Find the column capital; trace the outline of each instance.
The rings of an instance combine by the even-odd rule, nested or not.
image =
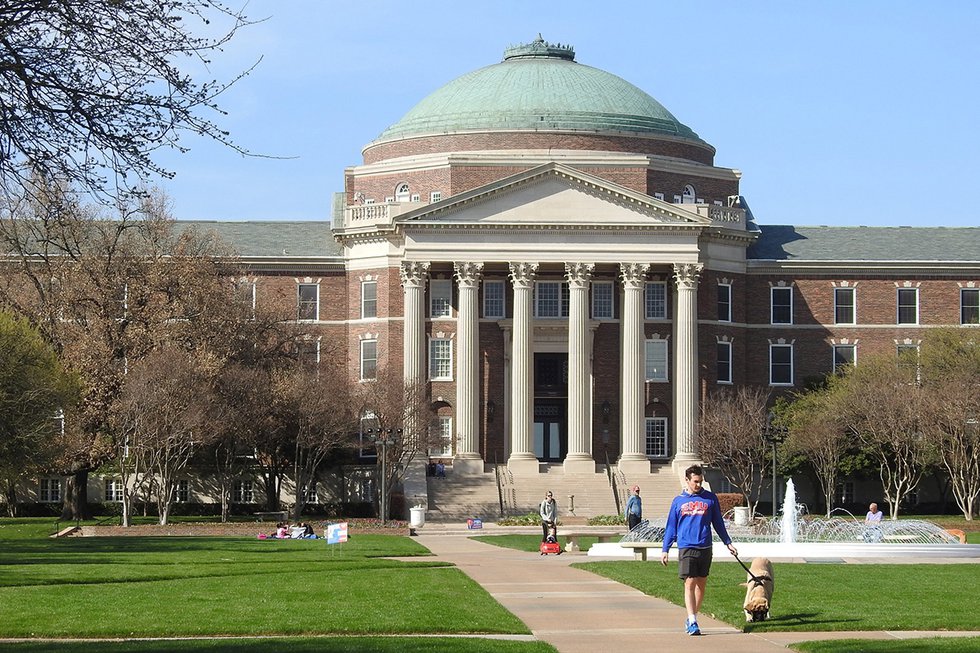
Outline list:
[[[650,265],[643,263],[620,263],[620,276],[624,287],[633,289],[642,288],[646,278]]]
[[[481,279],[484,266],[484,262],[454,262],[454,270],[460,287],[476,287]]]
[[[539,267],[539,263],[517,263],[511,262],[509,265],[511,279],[515,288],[523,288],[530,289],[534,282]]]
[[[588,283],[591,281],[595,265],[591,263],[569,263],[565,262],[565,268],[566,278],[571,288],[582,287],[587,287]]]
[[[704,267],[704,263],[676,263],[673,265],[674,271],[674,280],[678,290],[685,289],[695,290],[698,285],[698,278]]]
[[[401,261],[400,272],[401,282],[403,286],[424,286],[428,273],[430,267],[430,263],[426,261]]]

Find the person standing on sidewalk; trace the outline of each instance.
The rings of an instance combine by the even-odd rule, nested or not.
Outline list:
[[[678,545],[679,575],[684,582],[685,603],[688,613],[686,628],[688,635],[701,635],[697,621],[698,614],[704,598],[706,583],[712,559],[712,539],[711,532],[712,526],[732,555],[737,557],[737,552],[726,529],[716,495],[703,488],[703,471],[700,465],[693,465],[685,470],[686,489],[672,501],[668,517],[663,541],[662,564],[667,566],[669,550],[675,539]]]
[[[542,522],[542,542],[546,542],[552,528],[554,531],[553,535],[557,535],[556,531],[558,514],[557,504],[551,491],[547,491],[545,497],[542,501],[539,507],[539,512]]]
[[[626,504],[625,511],[625,520],[629,530],[632,531],[642,520],[642,503],[640,497],[640,489],[638,485],[632,486],[632,492]]]

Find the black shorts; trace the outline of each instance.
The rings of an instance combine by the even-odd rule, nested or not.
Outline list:
[[[679,577],[682,579],[704,577],[708,577],[712,559],[712,548],[703,548],[705,549],[693,548],[683,548],[679,550],[678,558],[679,562]]]

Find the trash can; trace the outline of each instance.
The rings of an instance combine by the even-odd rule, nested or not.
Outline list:
[[[750,520],[750,509],[747,507],[740,506],[734,508],[734,523],[738,526],[745,526],[749,524]]]
[[[410,508],[410,528],[421,528],[425,522],[425,508],[420,505]]]

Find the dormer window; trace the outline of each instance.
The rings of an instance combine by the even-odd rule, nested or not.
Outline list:
[[[395,202],[408,202],[410,199],[410,189],[408,183],[403,183],[396,186],[395,197]]]
[[[682,203],[686,204],[691,203],[691,204],[696,203],[696,192],[695,188],[691,185],[686,185],[683,191],[682,198]]]

